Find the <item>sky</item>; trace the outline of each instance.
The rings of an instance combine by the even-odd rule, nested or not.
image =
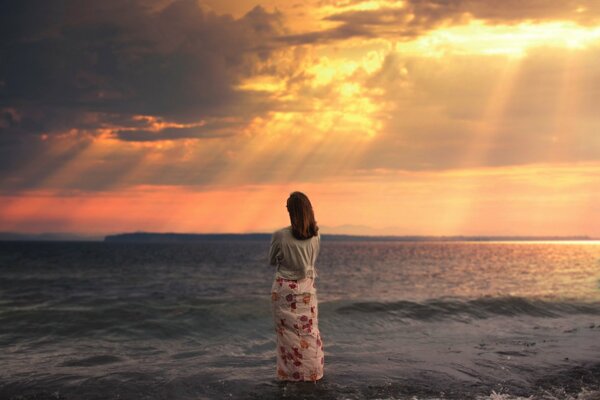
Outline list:
[[[403,1],[323,0],[106,0],[99,2],[75,0],[0,1],[0,230],[25,233],[64,232],[99,235],[121,232],[268,232],[290,223],[284,204],[290,192],[300,190],[310,197],[322,232],[376,235],[600,235],[600,0],[407,0]]]

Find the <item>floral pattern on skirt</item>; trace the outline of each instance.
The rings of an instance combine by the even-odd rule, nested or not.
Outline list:
[[[316,293],[315,279],[311,277],[298,280],[292,280],[276,277],[272,285],[271,295],[277,343],[277,376],[279,380],[294,381],[315,381],[323,378],[324,360],[323,345],[318,326],[318,307]]]

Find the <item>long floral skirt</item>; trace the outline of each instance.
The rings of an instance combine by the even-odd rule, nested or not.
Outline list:
[[[273,313],[277,342],[277,376],[279,380],[294,381],[315,381],[323,378],[324,360],[323,345],[318,326],[318,307],[316,293],[315,279],[311,277],[298,280],[292,280],[276,277],[272,286],[272,299]]]

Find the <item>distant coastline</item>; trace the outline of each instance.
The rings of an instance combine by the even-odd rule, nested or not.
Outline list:
[[[77,241],[86,242],[103,241],[105,237],[102,235],[89,235],[73,233],[54,232],[34,233],[6,232],[0,232],[0,241],[42,241],[46,242],[55,241]]]
[[[587,241],[598,240],[587,236],[419,236],[415,235],[407,236],[377,236],[334,234],[323,234],[322,239],[328,241],[391,241],[408,242],[421,241],[425,242],[434,241],[546,241]],[[263,241],[270,240],[272,234],[268,233],[240,233],[212,234],[178,233],[169,233],[135,232],[109,235],[104,238],[104,242],[175,242],[208,241],[236,240],[247,241]]]

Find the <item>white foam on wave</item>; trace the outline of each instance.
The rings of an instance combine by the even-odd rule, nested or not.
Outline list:
[[[537,394],[526,397],[512,395],[512,394],[493,391],[491,394],[484,396],[477,396],[475,400],[600,400],[600,391],[582,388],[580,392],[576,394],[569,394],[562,388],[560,389],[548,390]],[[383,398],[378,398],[373,400],[444,400],[444,398],[432,397],[426,397],[410,396],[412,397],[400,398],[391,397]]]
[[[478,396],[476,400],[600,400],[600,391],[596,390],[589,390],[583,387],[580,392],[576,394],[569,394],[563,389],[558,389],[550,391],[548,390],[528,397],[516,396],[506,393],[496,393],[494,390],[489,396]]]

